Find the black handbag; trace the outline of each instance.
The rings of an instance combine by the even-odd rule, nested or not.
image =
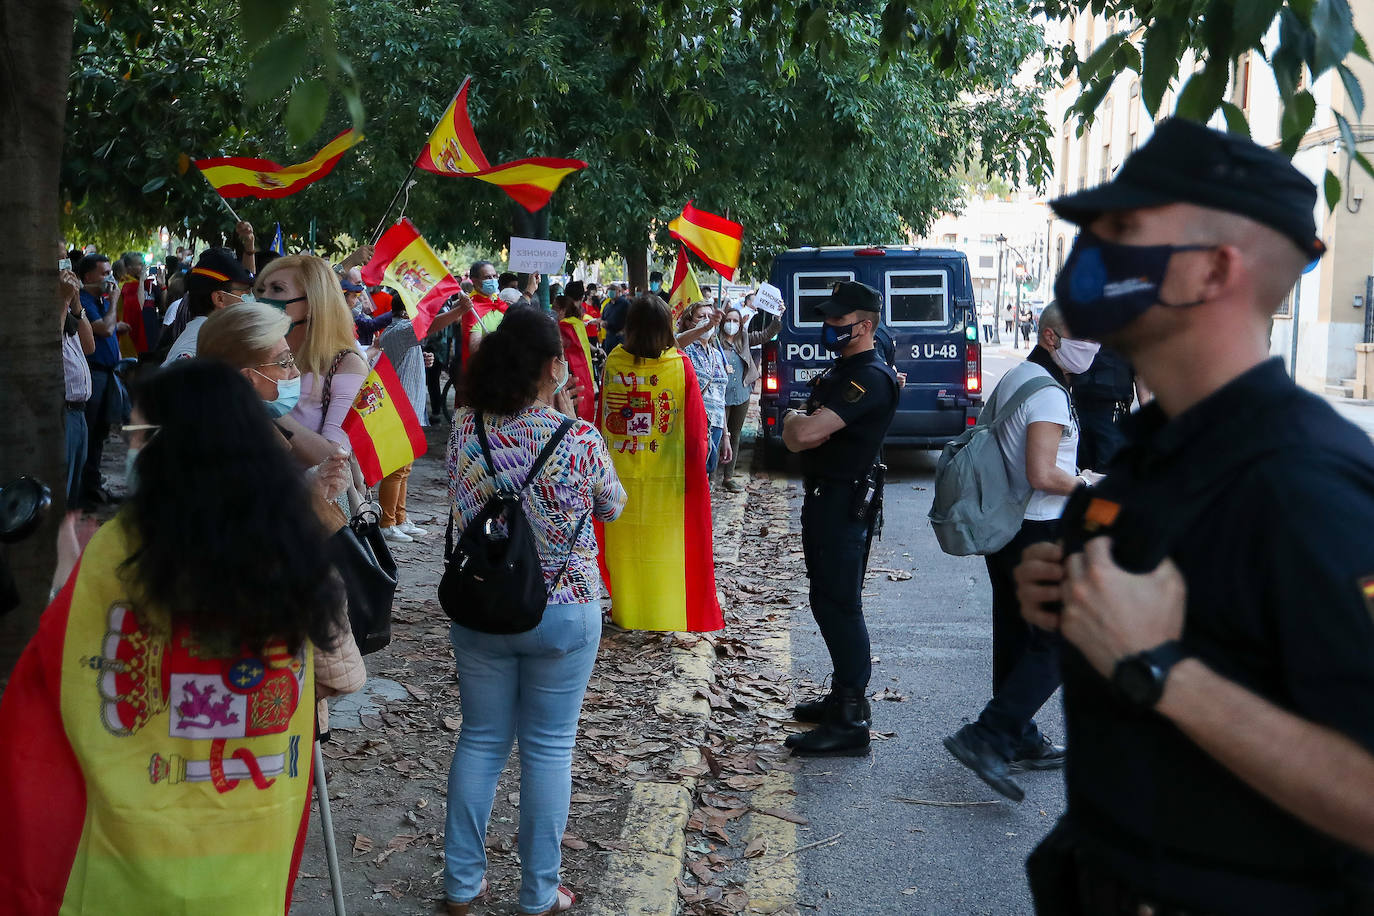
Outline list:
[[[474,414],[475,427],[489,475],[496,481],[497,491],[465,528],[455,547],[452,537],[453,519],[451,511],[445,538],[446,567],[438,589],[439,602],[451,620],[467,628],[491,634],[515,634],[529,631],[540,623],[549,598],[565,573],[586,517],[578,523],[569,553],[551,587],[545,585],[541,562],[523,505],[522,496],[573,424],[572,418],[565,419],[536,458],[523,484],[513,489],[502,484],[491,455],[481,412]]]
[[[393,600],[397,585],[397,565],[381,532],[376,511],[365,508],[329,538],[328,545],[329,555],[345,585],[350,626],[360,653],[366,655],[386,647],[391,641]]]

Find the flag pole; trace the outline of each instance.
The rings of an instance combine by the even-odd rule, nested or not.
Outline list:
[[[402,194],[408,185],[416,170],[416,164],[413,162],[405,178],[385,210],[383,215],[374,231],[372,235],[372,244],[375,245],[382,235],[386,220]]]

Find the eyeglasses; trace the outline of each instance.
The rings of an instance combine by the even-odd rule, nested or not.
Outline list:
[[[275,366],[283,371],[291,371],[297,369],[297,364],[293,354],[287,354],[286,356],[277,361],[257,365],[253,368],[263,368]]]
[[[150,440],[162,426],[157,424],[130,424],[128,425],[123,425],[118,428],[119,433],[126,443],[131,441],[134,433],[152,431],[148,438]]]

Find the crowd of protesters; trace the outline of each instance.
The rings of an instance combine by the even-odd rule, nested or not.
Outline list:
[[[660,272],[646,289],[576,280],[550,286],[544,309],[539,276],[500,272],[492,261],[477,260],[421,339],[398,290],[364,283],[359,267],[372,256],[367,245],[336,265],[315,255],[259,252],[251,225],[237,225],[236,248],[179,249],[151,271],[137,251],[112,258],[89,250],[63,250],[59,286],[68,460],[66,504],[54,598],[71,602],[68,626],[106,613],[110,588],[133,595],[120,637],[173,657],[184,645],[203,644],[228,657],[288,659],[299,689],[313,691],[315,718],[282,717],[279,732],[307,744],[328,731],[326,697],[361,688],[366,667],[350,624],[349,589],[331,566],[330,541],[371,498],[353,458],[345,421],[375,361],[385,355],[421,425],[452,424],[448,458],[452,522],[460,534],[502,484],[517,486],[567,417],[528,506],[549,601],[538,627],[511,637],[453,627],[463,717],[450,780],[444,887],[448,912],[461,914],[486,891],[484,838],[497,781],[518,735],[521,760],[521,912],[554,914],[573,906],[576,896],[559,882],[560,841],[568,814],[573,739],[603,620],[597,533],[587,520],[614,521],[628,501],[599,425],[606,357],[621,346],[634,348],[635,361],[683,354],[683,388],[671,393],[684,409],[705,408],[700,440],[686,449],[689,476],[721,470],[720,494],[740,492],[737,459],[750,393],[759,376],[757,349],[779,326],[748,332],[748,301],[721,310],[711,301],[686,304],[673,330]],[[298,823],[309,796],[301,780],[276,777],[284,791],[269,797],[236,792],[236,817],[278,837]],[[158,708],[133,701],[147,685],[120,682],[106,696],[119,709],[136,705],[126,729],[74,744],[76,771],[87,781],[119,751],[118,736],[136,732]],[[407,515],[408,464],[382,478],[375,498],[381,536],[395,544],[427,536]],[[281,860],[247,881],[262,900],[289,891],[289,843],[263,849]],[[20,698],[53,709],[61,673],[50,680],[15,678],[3,714],[12,716]],[[123,492],[103,475],[105,444],[116,430],[126,442]],[[207,796],[168,819],[171,833],[195,819],[216,820]],[[211,756],[212,796],[236,784]],[[478,423],[499,458],[500,481],[479,448]],[[190,902],[201,893],[168,879],[167,890]],[[29,806],[15,829],[38,830],[38,811]],[[183,759],[193,761],[201,731],[186,733]],[[254,762],[236,777],[270,786]],[[62,896],[63,888],[36,882],[25,893]],[[175,738],[182,707],[163,704]],[[116,516],[97,531],[93,517]],[[244,759],[263,760],[255,744]]]

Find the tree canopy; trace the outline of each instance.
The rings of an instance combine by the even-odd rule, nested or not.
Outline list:
[[[981,158],[994,172],[1043,180],[1049,165],[1047,135],[1034,81],[1014,79],[1042,53],[1040,32],[1011,0],[982,0],[978,28],[965,33],[960,68],[946,69],[922,48],[887,59],[877,3],[827,23],[845,37],[797,45],[780,41],[776,25],[723,15],[716,5],[686,12],[643,36],[621,12],[591,7],[560,17],[536,0],[483,0],[470,4],[337,0],[325,10],[274,11],[267,31],[263,4],[245,2],[239,30],[222,2],[193,16],[179,4],[91,0],[78,14],[63,179],[68,225],[79,232],[123,232],[186,220],[201,237],[218,238],[229,222],[189,158],[232,154],[300,162],[359,115],[366,140],[344,156],[332,175],[288,199],[243,202],[239,212],[260,230],[279,220],[299,237],[313,216],[321,239],[344,233],[359,239],[372,229],[464,75],[474,76],[469,106],[483,148],[493,162],[530,155],[571,156],[590,163],[559,189],[550,206],[550,233],[586,257],[641,249],[657,227],[657,244],[667,249],[665,224],[689,197],[746,224],[746,260],[759,264],[788,242],[894,241],[957,202],[962,168]],[[481,183],[418,173],[405,210],[435,243],[501,244],[510,231],[512,206],[499,190]],[[272,64],[297,53],[296,66]]]

